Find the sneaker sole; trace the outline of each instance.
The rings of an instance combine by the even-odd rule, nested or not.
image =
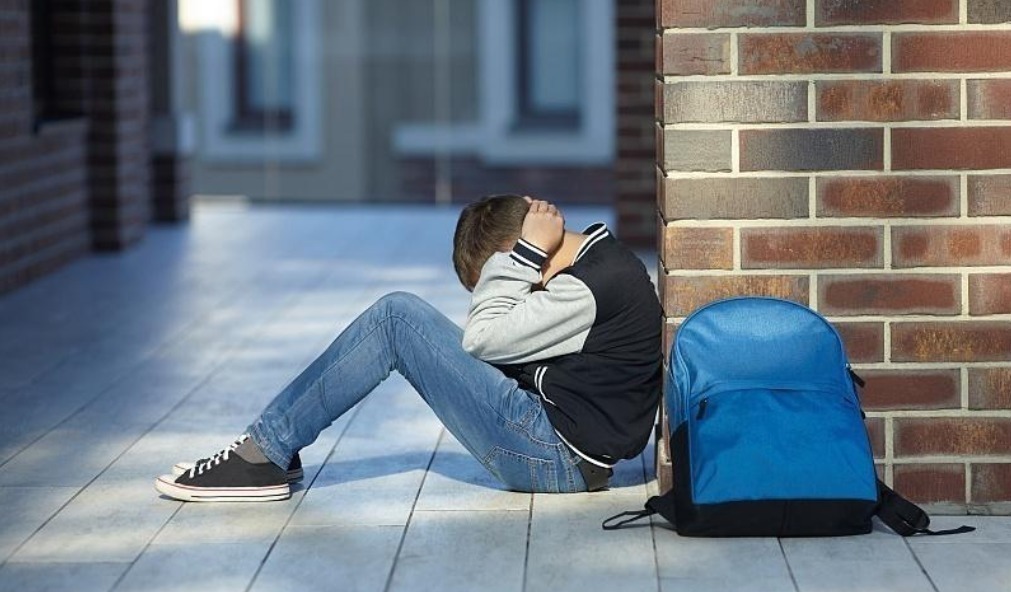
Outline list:
[[[193,463],[177,463],[172,468],[173,475],[177,477],[183,474],[193,468]],[[297,469],[292,469],[287,471],[287,480],[290,482],[294,482],[302,480],[304,476],[303,468],[299,468]]]
[[[181,501],[204,502],[259,502],[287,500],[292,495],[288,484],[258,487],[213,488],[205,487],[196,487],[179,484],[174,482],[175,476],[165,475],[157,478],[155,482],[155,489],[164,495]]]

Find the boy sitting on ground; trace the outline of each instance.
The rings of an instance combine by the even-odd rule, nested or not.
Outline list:
[[[565,230],[563,217],[551,203],[513,195],[489,196],[467,206],[460,215],[454,238],[453,263],[459,279],[473,294],[466,327],[462,330],[421,298],[401,292],[384,296],[349,325],[321,355],[279,393],[239,439],[228,448],[195,463],[181,463],[155,481],[157,491],[183,501],[265,501],[289,498],[289,481],[302,477],[298,451],[313,442],[324,429],[358,403],[395,370],[402,374],[467,450],[508,488],[528,492],[574,492],[606,489],[615,462],[637,456],[647,444],[659,402],[661,375],[661,310],[654,288],[642,263],[599,222],[580,233]]]

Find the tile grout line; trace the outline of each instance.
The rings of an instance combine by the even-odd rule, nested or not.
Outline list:
[[[936,584],[928,572],[920,559],[912,548],[908,537],[902,537],[903,542],[908,551],[909,551],[921,572],[927,580],[934,592],[940,592]]]
[[[390,590],[398,565],[399,560],[415,513],[417,504],[425,485],[437,452],[447,432],[446,428],[442,427],[439,434],[430,456],[413,502],[410,511],[394,556],[393,561],[383,589],[386,592]]]
[[[662,583],[660,573],[660,560],[657,548],[656,530],[651,516],[649,526],[654,562],[653,561],[656,577],[657,592],[662,592]],[[647,500],[649,499],[649,469],[646,462],[646,455],[640,452],[640,457],[642,462],[643,486]],[[654,458],[654,467],[656,463],[656,458]],[[657,451],[657,446],[653,448]],[[651,442],[646,445],[650,446]]]
[[[254,339],[254,335],[249,335],[233,348],[228,349],[217,365],[210,369],[204,378],[148,428],[128,445],[100,471],[54,512],[37,528],[17,546],[11,554],[0,565],[4,565],[47,525],[99,478],[142,439],[155,429],[177,409],[187,401],[203,386],[214,377],[229,360],[230,356],[236,351],[247,345]],[[46,432],[47,433],[32,442],[36,442],[68,421],[90,403],[98,400],[111,387],[102,390],[94,399],[77,410],[67,418]],[[289,301],[297,299],[298,291],[293,291],[279,301],[276,315],[280,316],[285,306]],[[322,272],[316,282],[306,282],[315,285],[322,284],[338,272]],[[257,331],[261,331],[273,321],[276,317],[271,317],[261,324]],[[158,530],[158,532],[167,525],[180,509],[178,507]],[[126,570],[128,572],[143,552],[143,551],[130,562],[131,567]],[[296,255],[295,248],[286,252],[284,256]],[[250,282],[255,282],[256,278],[263,277],[262,273],[250,278]],[[152,537],[145,546],[147,548]],[[155,351],[161,351],[162,347]],[[126,571],[120,577],[125,576]]]
[[[777,542],[789,574],[795,592],[801,592],[792,567],[786,554],[782,539],[777,537]]]
[[[346,423],[332,446],[309,483],[304,486],[301,497],[292,509],[284,523],[278,531],[258,565],[245,589],[247,592],[252,589],[262,569],[270,557],[277,544],[287,529],[291,521],[308,494],[310,489],[324,469],[365,405],[356,405],[352,411],[352,415]]]
[[[532,523],[535,494],[532,491],[529,495],[527,510],[527,531],[526,535],[521,592],[526,592],[529,573],[529,564],[532,535]]]
[[[45,432],[22,447],[6,459],[0,462],[0,470],[20,454],[38,442],[51,432],[60,428],[101,397],[157,358],[161,352],[185,340],[194,330],[202,327],[205,319],[213,315],[222,304],[226,305],[235,301],[237,296],[246,293],[250,285],[257,285],[258,281],[266,276],[267,272],[253,273],[248,277],[235,283],[234,288],[228,291],[227,295],[217,300],[210,313],[199,315],[143,358],[129,370],[124,372],[92,397],[75,409],[64,418],[48,428]],[[289,245],[283,254],[278,254],[278,258],[282,259],[297,254],[297,245]],[[208,376],[213,375],[219,366],[215,366],[209,372]],[[113,461],[118,460],[118,456]]]
[[[211,369],[205,379],[174,405],[145,431],[132,442],[76,494],[74,498],[96,481],[113,465],[136,445],[141,440],[159,426],[168,417],[220,371],[230,360],[230,356],[256,338],[252,335],[230,350],[222,359],[221,363]],[[134,567],[136,563],[150,547],[159,534],[169,525],[182,508],[185,502],[178,502],[178,508],[170,515],[145,544],[143,548],[131,562],[129,567],[120,576],[110,590],[114,590]],[[297,291],[282,300],[278,307],[277,316],[282,316],[286,304],[292,300],[297,300]],[[272,317],[259,327],[258,332],[262,331],[274,321],[276,317]],[[322,284],[329,278],[330,274],[323,273],[315,284]],[[62,507],[45,522],[48,523],[64,509]],[[39,527],[23,544],[27,543],[42,527]]]

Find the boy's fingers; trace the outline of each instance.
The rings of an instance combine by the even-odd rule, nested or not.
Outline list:
[[[529,196],[522,196],[525,201],[529,204],[532,204],[534,200]]]

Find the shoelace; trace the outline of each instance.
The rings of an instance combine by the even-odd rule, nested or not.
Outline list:
[[[219,451],[204,461],[196,464],[189,472],[189,477],[192,478],[196,475],[203,474],[204,470],[209,470],[224,461],[227,461],[231,453],[250,437],[244,434],[239,437],[225,449]]]

